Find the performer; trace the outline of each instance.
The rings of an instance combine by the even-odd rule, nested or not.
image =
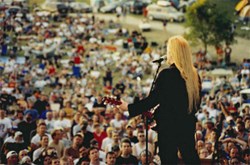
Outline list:
[[[133,104],[129,104],[122,100],[122,103],[119,108],[124,111],[128,110],[130,118],[136,116],[160,104],[160,108],[156,110],[156,120],[158,128],[158,133],[159,155],[161,159],[161,164],[177,164],[178,160],[177,151],[180,150],[183,160],[185,164],[201,164],[195,147],[195,140],[194,138],[196,119],[194,115],[198,108],[200,103],[200,84],[198,74],[196,70],[193,66],[190,47],[187,41],[182,36],[174,36],[169,39],[167,47],[167,62],[170,66],[170,68],[164,69],[159,73],[153,90],[148,97]]]

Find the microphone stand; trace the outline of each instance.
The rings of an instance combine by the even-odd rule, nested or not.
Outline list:
[[[149,115],[147,115],[143,114],[143,118],[145,119],[146,123],[145,122],[146,126],[146,164],[149,164],[148,153],[148,133],[149,119]],[[152,82],[149,94],[153,91],[155,84],[158,73],[161,66],[161,63],[163,60],[156,62],[158,65],[158,67],[154,76],[153,82]]]

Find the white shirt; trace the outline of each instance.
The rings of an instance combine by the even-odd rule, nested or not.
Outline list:
[[[196,116],[199,122],[200,121],[201,121],[205,119],[206,117],[206,115],[202,112],[203,113],[198,113]]]
[[[101,161],[100,160],[99,165],[106,165],[106,163],[105,163]],[[89,165],[95,165],[97,164],[92,164],[91,161]]]
[[[100,150],[99,151],[99,158],[100,158],[102,162],[106,162],[106,153],[104,151]]]
[[[250,73],[249,69],[242,69],[241,72],[242,75],[248,75]]]
[[[123,120],[119,120],[119,121],[115,119],[112,119],[110,122],[111,126],[113,126],[113,127],[121,129],[124,123],[124,121]]]
[[[106,147],[106,146],[111,143],[113,143],[113,139],[109,137],[107,137],[103,139],[101,148],[104,152]]]
[[[78,124],[74,126],[73,129],[73,136],[75,136],[80,130],[81,132],[81,127],[83,127]]]
[[[231,102],[232,100],[233,104],[240,103],[241,97],[239,96],[235,97],[234,95],[231,99]]]
[[[44,149],[45,148],[41,148],[41,147],[37,149],[36,149],[33,154],[33,161],[34,161],[39,158],[39,157]]]
[[[56,120],[54,123],[54,128],[59,128],[57,127],[66,128],[70,128],[71,126],[71,121],[67,119],[62,119],[64,120]]]
[[[113,150],[112,149],[113,143],[110,143],[106,145],[105,152],[109,152]]]
[[[46,124],[47,132],[51,133],[50,132],[55,128],[54,125],[54,120],[52,120],[50,121],[46,119],[45,122]]]
[[[134,156],[139,157],[142,151],[146,149],[146,142],[145,145],[142,147],[140,147],[139,143],[136,143],[133,147],[133,152],[134,150],[133,154]],[[148,143],[149,150],[152,154],[153,147],[152,144]]]
[[[41,138],[40,135],[36,134],[33,138],[32,136],[31,143],[32,143],[36,145],[37,146],[39,146]],[[46,133],[47,137],[48,135],[49,141],[50,142],[52,140],[51,135]]]
[[[4,142],[5,143],[14,143],[15,141],[14,137],[10,136],[11,137],[6,138]]]
[[[0,137],[3,138],[8,137],[6,136],[7,134],[8,129],[11,129],[12,128],[11,121],[10,119],[6,118],[5,118],[1,120],[0,118]]]
[[[106,146],[109,144],[113,143],[113,139],[108,137],[107,137],[103,139],[101,149],[104,150],[105,150]]]
[[[216,119],[219,115],[221,112],[215,109],[208,108],[207,110],[209,113],[209,118],[211,118],[212,117]]]

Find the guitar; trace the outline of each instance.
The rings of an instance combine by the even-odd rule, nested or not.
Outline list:
[[[152,129],[156,131],[155,128],[156,130],[156,125],[154,115],[155,110],[159,107],[159,104],[153,108],[149,111],[143,112],[142,116],[143,115],[145,117],[146,117],[148,124],[152,126]],[[123,104],[122,103],[121,101],[114,96],[104,96],[102,100],[105,105],[109,105],[114,106],[119,108],[119,105]]]
[[[122,104],[123,103],[114,96],[106,96],[104,97],[103,97],[102,101],[105,105],[118,106]]]

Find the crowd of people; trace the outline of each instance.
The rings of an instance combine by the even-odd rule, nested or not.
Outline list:
[[[20,16],[16,15],[2,15],[6,20],[0,39],[2,56],[8,56],[7,61],[0,63],[0,85],[1,89],[0,100],[0,133],[1,163],[8,164],[96,164],[105,164],[109,165],[116,164],[136,164],[145,165],[147,152],[149,164],[160,164],[157,145],[157,132],[150,127],[146,128],[143,118],[139,116],[129,119],[127,113],[120,112],[119,108],[104,104],[102,98],[106,95],[113,95],[131,103],[146,96],[149,92],[152,80],[152,75],[157,66],[150,61],[157,59],[166,52],[166,45],[158,46],[153,43],[148,43],[146,38],[139,32],[126,29],[114,21],[104,21],[93,16],[78,15],[77,19],[69,15],[62,21],[56,17],[39,12]],[[202,102],[199,110],[196,114],[197,118],[196,136],[196,148],[201,159],[209,159],[227,164],[237,163],[250,164],[249,146],[250,142],[250,123],[249,106],[242,107],[242,102],[249,103],[247,96],[241,99],[239,91],[250,87],[250,62],[246,59],[238,67],[236,72],[231,77],[219,77],[215,79],[207,74],[209,69],[205,67],[198,67],[202,83],[210,81],[211,87],[202,89]],[[146,148],[145,129],[148,129],[148,152]],[[24,55],[24,60],[20,62],[16,57]],[[181,159],[181,152],[178,157]]]

